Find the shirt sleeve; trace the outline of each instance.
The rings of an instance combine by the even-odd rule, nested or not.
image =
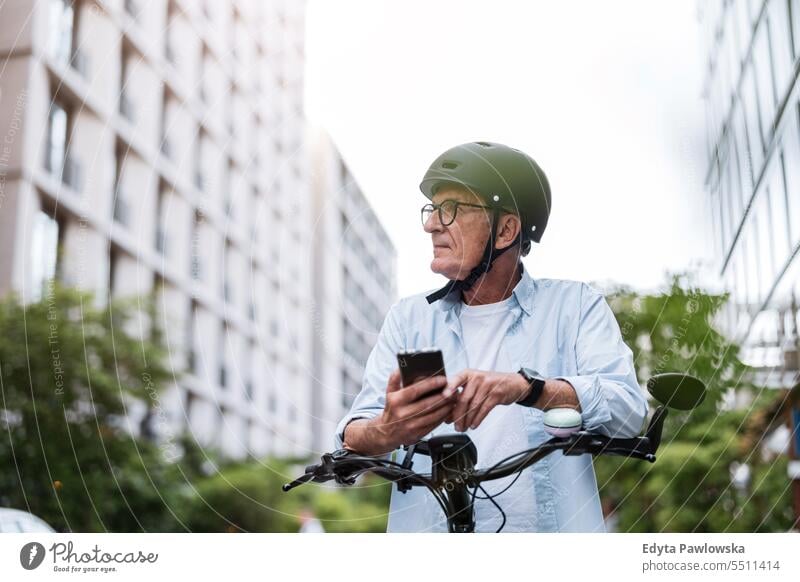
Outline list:
[[[382,412],[385,405],[385,393],[388,379],[392,372],[397,366],[396,354],[403,349],[404,341],[399,320],[397,304],[390,309],[386,317],[379,333],[377,341],[369,356],[365,367],[362,386],[361,390],[354,400],[348,413],[341,419],[336,428],[334,441],[336,450],[342,448],[344,439],[344,429],[349,422],[358,418],[372,419]]]
[[[637,436],[641,431],[647,416],[648,408],[647,400],[638,383],[633,362],[633,353],[624,342],[616,319],[603,295],[588,285],[583,284],[581,296],[581,313],[575,347],[578,374],[574,376],[564,376],[559,378],[570,383],[576,391],[580,403],[584,429],[608,436],[626,438]]]

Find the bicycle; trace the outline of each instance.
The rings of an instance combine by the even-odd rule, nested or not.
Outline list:
[[[487,469],[475,469],[478,457],[476,446],[467,435],[456,433],[436,436],[404,447],[406,454],[402,462],[362,455],[345,449],[323,454],[319,464],[307,466],[304,475],[282,486],[284,493],[307,482],[323,483],[332,480],[341,485],[353,485],[361,474],[369,472],[395,483],[399,491],[404,492],[416,486],[427,487],[437,500],[446,517],[449,533],[473,533],[475,528],[474,503],[478,489],[482,490],[503,516],[498,532],[504,527],[506,519],[501,507],[494,499],[514,484],[516,477],[507,487],[491,496],[483,489],[482,483],[519,473],[557,450],[568,456],[587,454],[595,455],[608,454],[655,462],[668,409],[690,410],[700,404],[705,396],[705,385],[698,379],[687,374],[665,373],[651,377],[647,383],[648,391],[662,404],[654,411],[644,435],[630,438],[614,438],[581,430],[579,414],[571,409],[551,409],[544,414],[545,430],[554,437],[539,446],[511,455]],[[414,454],[431,456],[431,473],[426,475],[412,471]]]

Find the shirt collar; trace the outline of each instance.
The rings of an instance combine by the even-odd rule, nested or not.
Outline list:
[[[531,315],[535,285],[534,279],[530,276],[522,263],[520,263],[521,278],[513,290],[512,295],[516,300],[518,304],[527,315]],[[459,291],[452,291],[436,303],[438,308],[445,312],[449,312],[456,308],[455,313],[460,313],[461,295]]]
[[[530,276],[522,263],[520,263],[521,279],[515,287],[512,293],[520,306],[525,313],[530,316],[532,312],[533,300],[536,285],[534,279]]]

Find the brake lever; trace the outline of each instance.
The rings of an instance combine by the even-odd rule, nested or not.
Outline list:
[[[348,456],[353,455],[352,451],[345,449],[339,449],[331,453],[326,453],[322,455],[319,467],[319,471],[326,477],[325,481],[330,480],[332,477],[338,485],[353,485],[357,479],[350,477],[344,477],[338,474],[335,470],[334,465],[338,462],[346,460]]]
[[[355,482],[355,479],[345,479],[336,474],[334,470],[334,464],[338,461],[345,459],[352,452],[346,449],[339,449],[331,453],[324,453],[321,458],[321,463],[305,466],[305,474],[289,483],[283,485],[282,490],[286,492],[310,481],[321,483],[334,479],[338,484],[351,485]]]

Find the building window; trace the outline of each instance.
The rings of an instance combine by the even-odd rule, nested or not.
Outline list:
[[[195,146],[195,156],[196,164],[194,174],[194,187],[202,194],[205,190],[205,177],[203,171],[203,153],[204,149],[203,144],[203,132],[201,128],[197,135],[197,140]]]
[[[229,282],[231,279],[231,274],[232,270],[231,266],[231,262],[233,258],[233,248],[229,241],[226,241],[224,249],[223,262],[223,271],[224,275],[222,281],[222,297],[225,303],[233,303],[231,287]]]
[[[786,0],[776,2],[772,1],[768,7],[769,15],[769,34],[771,43],[770,47],[778,101],[782,100],[789,87],[792,78],[793,62],[790,19],[788,12],[788,4]]]
[[[755,76],[755,83],[757,95],[763,144],[768,145],[772,135],[772,128],[776,102],[775,89],[772,72],[772,65],[769,50],[768,28],[765,20],[756,33],[754,41],[751,65]]]
[[[226,361],[228,338],[228,331],[227,326],[223,323],[220,334],[220,341],[218,354],[220,359],[219,366],[219,385],[224,388],[226,388],[228,384],[228,376],[227,372]]]
[[[162,189],[158,195],[157,201],[156,218],[155,247],[158,252],[164,256],[168,255],[169,246],[168,235],[165,225],[166,220],[165,219],[166,212],[165,208],[166,194]]]
[[[68,139],[70,132],[71,116],[66,107],[54,98],[51,100],[47,126],[46,147],[44,162],[46,170],[56,179],[61,181],[75,191],[79,193],[82,188],[82,181],[81,168],[76,159],[70,155]]]
[[[199,375],[199,370],[197,354],[197,350],[195,342],[195,331],[198,326],[198,314],[199,308],[196,300],[192,298],[188,317],[186,322],[185,337],[184,344],[187,350],[187,370],[194,375]]]
[[[116,151],[116,181],[114,197],[113,216],[114,220],[120,224],[127,227],[130,226],[131,218],[131,214],[130,205],[128,201],[127,195],[124,189],[123,170],[126,160],[128,151],[119,146]]]
[[[203,215],[198,211],[196,211],[194,217],[194,222],[192,231],[191,248],[190,273],[193,280],[201,280],[203,276],[203,267],[200,255],[200,240],[203,221]]]
[[[196,406],[197,397],[193,393],[187,389],[185,389],[185,406],[184,413],[186,424],[184,425],[188,428],[192,427],[191,426],[191,422],[194,410],[195,410]]]
[[[795,116],[787,126],[783,137],[784,149],[783,156],[784,160],[785,188],[787,195],[787,214],[792,248],[800,242],[800,198],[797,194],[800,190],[800,132],[798,132],[798,120]]]
[[[134,20],[138,19],[139,14],[140,10],[137,0],[124,0],[124,6],[125,12]]]
[[[56,272],[58,253],[59,227],[57,221],[45,212],[39,211],[34,220],[31,237],[31,259],[29,268],[31,287],[31,295],[34,301],[41,300],[44,289],[48,282],[55,278]]]
[[[72,48],[74,21],[74,8],[72,0],[51,0],[50,7],[50,55],[59,62],[66,64],[70,60]]]
[[[215,438],[216,442],[215,444],[220,447],[223,447],[225,442],[224,432],[227,428],[226,424],[227,424],[228,411],[226,407],[220,406],[218,409],[218,415],[216,436]]]
[[[115,249],[112,249],[109,256],[109,282],[108,280],[109,297],[114,296],[117,286],[116,284],[118,276],[117,277],[119,262],[119,251]]]
[[[128,50],[123,48],[121,62],[120,86],[119,103],[119,112],[123,118],[132,123],[135,122],[135,110],[133,102],[130,97],[129,92],[127,89],[130,82],[130,62],[133,57]]]
[[[45,161],[46,169],[59,179],[61,179],[66,155],[66,145],[68,121],[67,114],[64,108],[57,101],[52,101],[48,119],[47,138],[47,148]]]

